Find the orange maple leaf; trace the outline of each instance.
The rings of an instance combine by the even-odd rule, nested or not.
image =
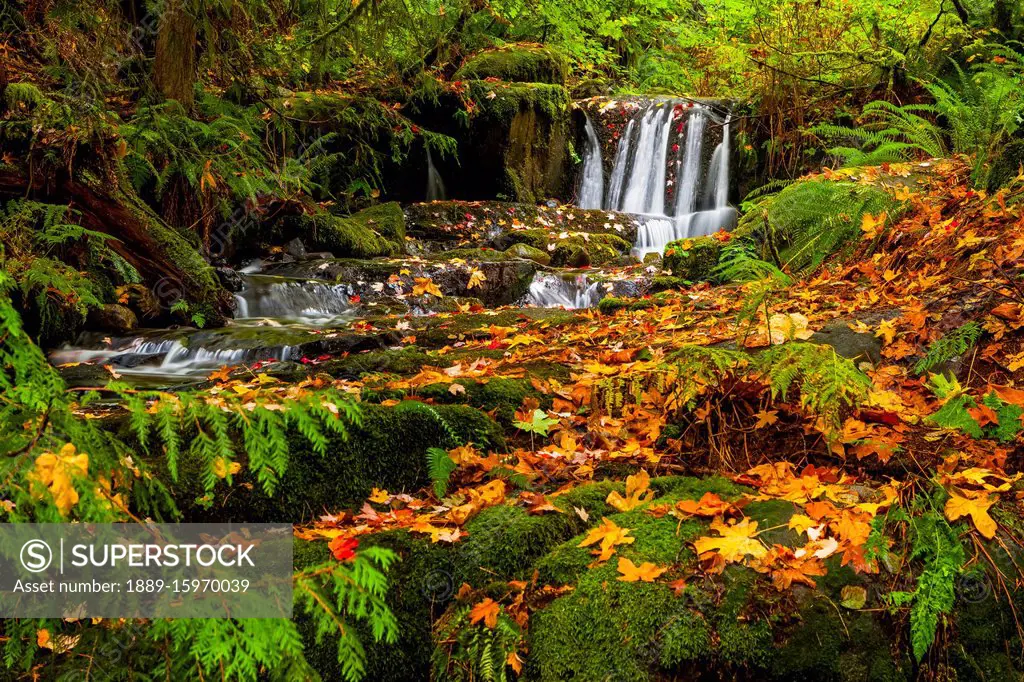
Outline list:
[[[617,570],[621,574],[618,578],[619,581],[628,582],[654,582],[656,578],[666,572],[667,568],[659,567],[650,562],[643,562],[640,566],[636,566],[630,559],[621,556],[618,561]]]
[[[485,626],[492,629],[496,627],[498,618],[500,611],[500,605],[491,598],[486,598],[473,606],[470,612],[470,618],[471,624],[476,624],[483,620]]]
[[[684,514],[707,517],[714,517],[724,514],[732,508],[732,504],[723,500],[716,493],[706,492],[699,501],[689,500],[682,500],[676,503],[676,508]]]

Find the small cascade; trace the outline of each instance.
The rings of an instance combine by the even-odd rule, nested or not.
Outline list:
[[[330,323],[351,312],[353,308],[348,286],[313,280],[302,280],[262,275],[245,275],[245,286],[241,292],[235,295],[236,305],[236,319],[267,318],[297,321],[313,325]]]
[[[429,145],[425,145],[426,149],[427,169],[426,201],[440,201],[446,199],[446,192],[444,184],[440,174],[433,163]]]
[[[736,211],[728,206],[730,141],[729,134],[731,115],[723,117],[709,105],[661,99],[639,108],[626,125],[619,140],[603,200],[598,202],[592,191],[605,183],[594,176],[600,167],[600,157],[593,161],[589,158],[590,138],[593,128],[587,119],[588,156],[584,164],[580,207],[622,211],[638,215],[641,223],[633,253],[641,258],[650,253],[661,253],[668,242],[677,239],[707,235],[721,229],[733,229],[737,219]]]
[[[563,276],[556,274],[538,272],[534,277],[524,300],[525,305],[533,307],[576,309],[596,307],[606,293],[601,282],[591,282],[585,274]]]
[[[140,336],[109,340],[106,344],[98,342],[103,348],[68,348],[52,351],[49,359],[55,364],[96,362],[109,365],[121,374],[158,378],[180,379],[204,376],[216,368],[263,361],[281,361],[291,359],[296,353],[295,347],[288,345],[261,347],[239,347],[233,344],[231,336],[211,337],[203,340],[189,339],[181,333],[171,337]]]
[[[591,120],[588,115],[585,125],[585,131],[587,139],[578,204],[583,209],[601,209],[604,195],[604,176],[602,163],[600,142],[593,127]]]

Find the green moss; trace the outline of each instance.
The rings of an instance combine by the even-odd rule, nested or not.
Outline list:
[[[626,309],[631,310],[645,310],[657,307],[656,303],[650,300],[639,300],[627,298],[620,298],[612,296],[604,297],[599,303],[598,310],[604,314],[611,314],[618,310]]]
[[[483,510],[465,525],[469,536],[457,549],[457,582],[468,582],[474,585],[481,585],[496,579],[530,579],[535,561],[560,543],[582,531],[588,525],[570,508],[564,513],[550,513],[531,515],[520,507],[498,506]]]
[[[556,84],[561,85],[565,83],[568,66],[567,62],[561,54],[550,48],[538,45],[518,45],[514,44],[484,51],[470,57],[456,73],[454,79],[459,80],[482,79],[491,77],[506,81]]]
[[[486,381],[461,380],[456,382],[465,388],[464,392],[452,393],[450,383],[428,385],[420,388],[418,392],[421,397],[445,404],[455,403],[471,405],[493,414],[500,424],[511,425],[516,410],[520,408],[524,399],[528,397],[533,397],[539,400],[542,406],[550,406],[551,398],[534,389],[528,379],[513,379],[493,378]]]
[[[508,248],[504,253],[510,257],[531,260],[543,265],[549,265],[551,261],[550,255],[539,249],[523,243],[519,243]]]
[[[579,233],[572,233],[564,239],[560,237],[561,232],[552,232],[542,229],[516,230],[508,236],[518,243],[527,245],[539,251],[550,255],[550,264],[554,266],[580,267],[587,265],[597,265],[613,261],[631,250],[631,244],[617,235],[606,233],[589,234],[585,237]]]
[[[671,272],[674,277],[690,281],[702,281],[712,279],[712,272],[717,264],[722,248],[722,242],[712,237],[699,237],[690,239],[677,240],[668,244],[664,252],[663,267]]]
[[[450,447],[472,441],[482,447],[501,450],[505,446],[500,426],[478,410],[460,406],[426,406],[411,402],[394,407],[364,404],[361,426],[351,426],[348,440],[331,437],[326,456],[321,456],[312,451],[307,440],[299,434],[290,439],[289,467],[271,498],[264,495],[246,471],[235,477],[233,487],[223,483],[214,489],[212,507],[206,509],[191,502],[199,494],[200,476],[189,469],[190,462],[183,462],[175,494],[188,520],[198,521],[202,519],[291,522],[296,523],[313,518],[328,510],[359,507],[374,487],[386,488],[392,492],[415,491],[429,484],[425,456],[429,447]]]
[[[860,229],[863,213],[875,215],[886,212],[890,222],[900,216],[905,205],[880,188],[870,185],[822,180],[806,180],[791,184],[775,195],[765,200],[758,209],[750,211],[741,220],[734,234],[747,236],[760,243],[768,243],[768,239],[777,246],[781,260],[795,272],[813,269],[833,254],[844,252],[852,248],[862,234]],[[771,254],[765,254],[767,260],[771,260]]]
[[[398,255],[404,251],[405,230],[403,213],[397,203],[392,202],[366,209],[347,217],[338,217],[324,211],[309,215],[302,214],[283,218],[276,231],[278,240],[293,234],[300,236],[310,248],[329,251],[337,257],[367,258]]]

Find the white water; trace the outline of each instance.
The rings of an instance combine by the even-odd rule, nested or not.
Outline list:
[[[235,296],[236,304],[236,319],[269,318],[292,320],[314,325],[329,323],[352,311],[348,286],[310,280],[291,280],[250,275],[245,277],[245,288]]]
[[[578,202],[580,207],[586,209],[601,209],[604,195],[604,176],[601,157],[601,149],[600,142],[588,116],[585,125],[585,131],[587,138],[587,144],[584,159],[584,164]]]
[[[661,100],[639,109],[627,124],[618,144],[604,201],[597,201],[595,194],[605,184],[600,154],[590,155],[592,125],[587,121],[588,153],[585,157],[581,187],[581,207],[623,211],[637,215],[641,223],[633,253],[641,258],[650,253],[662,253],[668,242],[677,239],[707,235],[721,229],[733,229],[738,215],[728,204],[729,174],[729,114],[722,120],[711,107],[701,104],[687,104],[672,100]],[[705,150],[716,141],[709,163]],[[669,169],[674,170],[674,178],[669,178]]]
[[[426,146],[427,168],[427,178],[426,201],[446,200],[446,190],[442,178],[433,163],[429,146]]]
[[[538,272],[534,277],[524,301],[525,305],[535,307],[577,309],[595,307],[606,294],[601,282],[590,282],[585,273],[568,278],[555,274]]]

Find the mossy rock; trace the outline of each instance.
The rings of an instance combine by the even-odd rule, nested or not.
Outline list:
[[[551,256],[539,249],[524,243],[517,243],[505,250],[504,253],[511,257],[531,260],[542,265],[549,265],[551,261]]]
[[[663,259],[663,267],[671,272],[674,277],[689,281],[704,281],[713,279],[713,270],[717,265],[722,248],[722,242],[715,237],[703,237],[684,239],[671,242],[666,246]]]
[[[289,465],[271,497],[267,496],[252,475],[246,470],[234,477],[233,485],[219,484],[204,505],[195,500],[201,496],[201,476],[190,459],[182,462],[178,483],[170,486],[188,521],[215,519],[219,522],[233,520],[297,523],[314,518],[328,510],[360,507],[374,487],[386,488],[394,493],[415,491],[429,484],[425,452],[432,447],[452,447],[472,441],[484,449],[504,450],[503,432],[494,421],[478,410],[461,406],[429,406],[410,401],[394,407],[362,404],[362,424],[349,426],[348,439],[330,436],[326,454],[322,456],[313,451],[307,439],[297,432],[289,438]]]
[[[309,215],[302,214],[283,218],[277,230],[278,239],[297,235],[311,248],[330,252],[337,257],[368,258],[397,255],[404,251],[405,229],[404,213],[396,202],[391,202],[365,209],[348,217],[341,217],[322,211]]]
[[[765,201],[757,208],[744,215],[734,233],[738,237],[747,238],[766,247],[770,242],[776,245],[781,261],[793,272],[811,271],[831,256],[838,254],[842,257],[850,254],[862,235],[860,228],[864,213],[875,215],[886,213],[888,225],[900,217],[906,205],[884,190],[872,185],[816,179],[810,179],[793,183]],[[772,253],[764,253],[764,260],[773,260]]]
[[[527,229],[510,232],[505,238],[519,244],[525,244],[544,253],[550,254],[550,264],[555,267],[569,267],[574,268],[605,264],[620,258],[631,250],[632,245],[620,236],[606,233],[571,233],[566,237],[561,237],[562,232],[552,232],[542,229]]]
[[[1006,185],[1017,176],[1024,161],[1024,140],[1014,140],[1005,146],[992,164],[988,172],[987,187],[989,191],[993,192]]]
[[[493,78],[511,82],[525,82],[564,85],[568,69],[568,63],[563,55],[549,47],[532,44],[513,44],[483,51],[469,57],[454,76],[454,80],[467,80]]]
[[[468,82],[468,95],[480,108],[470,119],[470,129],[465,145],[460,147],[460,157],[466,167],[497,179],[494,196],[533,204],[550,197],[569,197],[573,180],[572,165],[568,149],[572,122],[571,101],[564,86],[539,83],[515,83],[474,80]]]

